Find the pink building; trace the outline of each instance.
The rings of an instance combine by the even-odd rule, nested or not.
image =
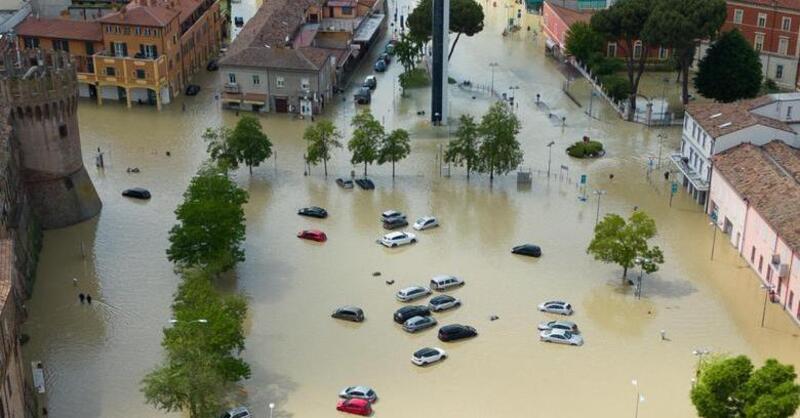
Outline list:
[[[571,25],[577,22],[582,22],[589,23],[594,12],[592,11],[578,11],[554,5],[549,2],[545,1],[543,5],[542,18],[542,30],[546,37],[545,41],[547,49],[552,52],[555,56],[566,56],[566,37]]]
[[[800,322],[800,203],[800,149],[794,148],[779,140],[775,140],[760,146],[744,143],[713,156],[713,167],[709,199],[709,213],[739,252],[766,285],[771,286],[774,301],[779,302],[795,321]]]

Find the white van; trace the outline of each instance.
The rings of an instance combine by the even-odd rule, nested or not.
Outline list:
[[[432,290],[443,291],[455,287],[461,286],[465,284],[464,280],[454,276],[442,275],[433,277],[430,282],[430,286]]]

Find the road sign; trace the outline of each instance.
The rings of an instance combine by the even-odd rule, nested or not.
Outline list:
[[[678,189],[678,185],[677,182],[673,182],[671,186],[671,192],[673,195],[677,193]]]

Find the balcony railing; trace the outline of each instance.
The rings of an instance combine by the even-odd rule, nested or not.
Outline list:
[[[75,57],[78,68],[78,80],[82,82],[106,84],[133,87],[137,86],[148,87],[155,87],[166,83],[167,75],[166,57],[162,55],[156,58],[118,57],[104,51],[89,57]]]
[[[707,191],[709,187],[708,181],[692,169],[684,159],[683,155],[679,153],[675,153],[670,156],[670,158],[673,163],[678,169],[698,191]]]

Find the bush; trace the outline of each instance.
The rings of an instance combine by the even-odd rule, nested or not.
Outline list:
[[[416,68],[400,75],[400,83],[403,88],[416,88],[425,87],[430,84],[430,80],[426,71],[426,70],[420,68]]]
[[[610,75],[623,70],[624,64],[621,60],[614,58],[610,58],[598,55],[589,62],[589,67],[593,74],[601,77]]]
[[[624,77],[616,75],[607,75],[599,77],[599,78],[604,90],[613,100],[618,101],[624,100],[628,98],[631,92],[630,84],[628,82]]]
[[[448,84],[456,84],[457,82],[457,80],[451,77],[448,77]]]
[[[571,156],[577,158],[590,158],[597,157],[603,154],[603,147],[602,143],[595,141],[578,141],[566,149],[567,153]]]

